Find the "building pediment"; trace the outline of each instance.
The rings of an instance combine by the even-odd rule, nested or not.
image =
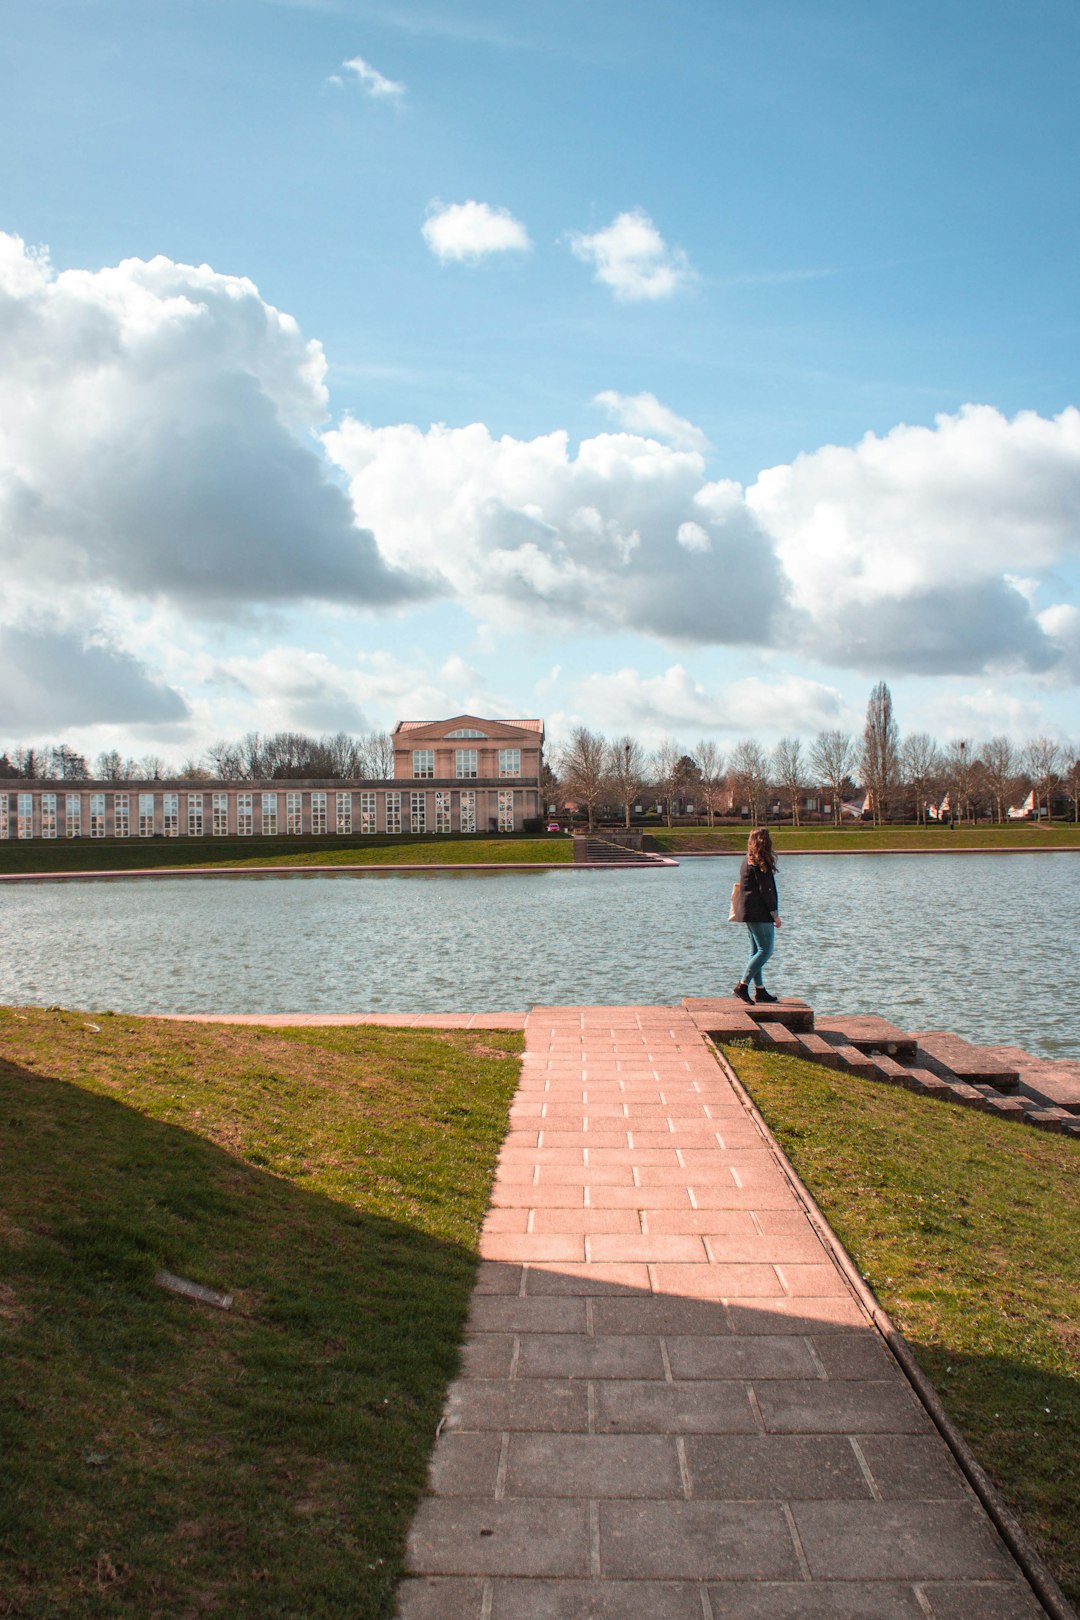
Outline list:
[[[543,722],[537,719],[510,721],[498,720],[467,714],[462,714],[451,718],[437,721],[400,721],[393,734],[400,744],[408,740],[409,746],[452,740],[465,742],[478,740],[535,745],[538,739],[543,740]]]

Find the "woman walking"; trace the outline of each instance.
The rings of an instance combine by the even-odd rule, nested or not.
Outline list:
[[[734,988],[734,995],[744,1002],[771,1003],[778,999],[765,989],[762,978],[763,968],[775,949],[775,929],[781,926],[775,877],[777,861],[768,828],[757,828],[749,835],[746,859],[741,863],[738,892],[733,898],[735,920],[744,922],[750,937],[750,956],[743,977]],[[756,996],[751,995],[751,986],[756,986]]]

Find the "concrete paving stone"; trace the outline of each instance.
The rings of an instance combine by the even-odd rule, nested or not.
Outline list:
[[[649,1232],[691,1233],[709,1236],[711,1242],[732,1245],[740,1242],[748,1244],[761,1241],[748,1211],[724,1211],[693,1209],[686,1200],[685,1207],[657,1209],[649,1209],[647,1215]],[[743,1255],[731,1253],[726,1247],[725,1259],[744,1259]]]
[[[791,1509],[813,1579],[869,1579],[954,1580],[968,1578],[1008,1578],[1016,1567],[991,1531],[982,1507],[968,1502],[798,1502]]]
[[[590,1541],[589,1514],[587,1503],[552,1499],[504,1500],[481,1503],[459,1498],[427,1498],[421,1501],[408,1538],[407,1563],[410,1573],[456,1575],[582,1576],[588,1573]]]
[[[464,1378],[506,1378],[510,1376],[515,1344],[514,1334],[480,1333],[466,1338],[462,1348],[462,1360],[460,1376]]]
[[[694,1177],[690,1170],[677,1164],[670,1166],[638,1166],[638,1185],[650,1192],[654,1189],[670,1186],[687,1186],[693,1181]]]
[[[509,1446],[506,1476],[506,1495],[522,1497],[682,1499],[684,1494],[679,1459],[674,1438],[666,1434],[512,1435]]]
[[[580,1234],[534,1233],[521,1234],[501,1233],[481,1234],[479,1245],[482,1258],[512,1262],[569,1261],[584,1261],[586,1257],[584,1236]]]
[[[844,1332],[856,1327],[869,1327],[869,1320],[865,1312],[851,1296],[836,1296],[814,1299],[785,1296],[760,1307],[748,1302],[732,1300],[729,1309],[729,1319],[732,1332],[754,1334],[804,1333],[816,1336],[823,1333]]]
[[[587,1162],[590,1166],[615,1165],[648,1166],[652,1168],[663,1167],[679,1169],[679,1157],[675,1145],[658,1148],[639,1147],[635,1145],[616,1149],[589,1148]]]
[[[702,1620],[701,1588],[697,1583],[685,1582],[617,1581],[597,1579],[590,1581],[494,1581],[491,1620]],[[426,1614],[419,1620],[429,1620]]]
[[[564,1207],[534,1210],[531,1229],[535,1232],[598,1234],[607,1233],[641,1233],[638,1210],[634,1208],[616,1209],[603,1209],[579,1207],[568,1209]]]
[[[931,1423],[925,1412],[898,1373],[892,1380],[762,1382],[755,1390],[766,1430],[772,1433],[910,1434],[928,1431]]]
[[[627,1148],[627,1130],[591,1129],[587,1131],[545,1130],[541,1133],[543,1147],[579,1149],[583,1146],[595,1148]]]
[[[476,1336],[546,1332],[575,1333],[587,1331],[587,1303],[583,1298],[553,1296],[544,1298],[531,1297],[473,1296],[467,1330]]]
[[[853,1332],[826,1334],[814,1339],[815,1352],[830,1379],[878,1379],[895,1376],[897,1367],[883,1340],[874,1328],[868,1327]]]
[[[712,1151],[721,1145],[718,1139],[718,1128],[705,1125],[699,1129],[681,1131],[644,1129],[632,1119],[628,1122],[632,1148],[638,1150],[670,1148],[682,1151]]]
[[[921,1582],[920,1586],[931,1607],[934,1620],[1045,1620],[1046,1611],[1025,1582],[1018,1579],[1004,1580],[993,1582]]]
[[[509,1207],[502,1206],[489,1208],[483,1224],[482,1232],[486,1234],[503,1233],[523,1233],[528,1229],[529,1217],[529,1207]]]
[[[517,1378],[663,1379],[665,1372],[659,1338],[622,1335],[555,1334],[521,1335],[519,1342]]]
[[[552,1294],[605,1295],[630,1292],[642,1294],[651,1292],[647,1265],[641,1263],[598,1262],[594,1263],[549,1265],[545,1263],[529,1266],[525,1293],[536,1295]]]
[[[651,1263],[670,1262],[704,1265],[709,1261],[701,1236],[686,1234],[642,1233],[639,1229],[637,1234],[612,1234],[598,1233],[588,1237],[588,1257],[593,1261],[622,1261]]]
[[[758,1500],[872,1499],[872,1493],[849,1441],[844,1437],[752,1435],[689,1435],[685,1442],[692,1496],[696,1499]]]
[[[570,1184],[540,1187],[529,1181],[523,1180],[515,1183],[496,1183],[492,1193],[492,1207],[512,1207],[530,1209],[565,1207],[570,1208],[584,1208],[583,1187]]]
[[[481,1620],[484,1595],[484,1582],[477,1578],[451,1577],[417,1577],[404,1580],[398,1590],[396,1620]]]
[[[883,1500],[935,1500],[968,1498],[968,1488],[950,1452],[937,1436],[864,1435],[856,1438]]]
[[[825,1264],[778,1264],[777,1268],[787,1293],[794,1297],[807,1297],[850,1296],[850,1288],[838,1268],[832,1262]],[[505,1238],[498,1241],[512,1244],[522,1242],[520,1238]]]
[[[773,1266],[763,1265],[718,1263],[703,1266],[680,1264],[658,1264],[654,1267],[655,1291],[695,1298],[725,1298],[734,1299],[776,1297],[784,1293]]]
[[[445,1407],[445,1433],[486,1431],[586,1432],[588,1426],[587,1386],[582,1380],[484,1380],[457,1380],[450,1386]]]
[[[436,1444],[430,1463],[428,1487],[431,1495],[494,1499],[496,1491],[503,1436],[497,1430],[477,1433],[443,1433]]]
[[[628,1161],[624,1164],[578,1166],[564,1165],[540,1166],[537,1185],[542,1187],[565,1186],[635,1186],[632,1164]]]
[[[590,1183],[587,1207],[600,1208],[627,1208],[655,1210],[661,1208],[691,1208],[690,1195],[686,1184],[645,1190],[636,1186],[626,1187],[598,1186]]]
[[[730,1187],[718,1180],[703,1180],[698,1172],[687,1177],[696,1207],[703,1209],[770,1211],[791,1211],[794,1196],[787,1184],[779,1183],[767,1188],[750,1188],[738,1186],[732,1181]]]
[[[677,1334],[710,1336],[729,1332],[726,1306],[716,1300],[691,1300],[672,1296],[655,1295],[641,1298],[627,1297],[595,1300],[592,1307],[594,1331],[598,1334],[631,1334],[660,1335]]]
[[[812,1231],[774,1236],[732,1237],[721,1229],[713,1231],[707,1224],[702,1234],[717,1262],[759,1263],[779,1266],[786,1277],[789,1269],[801,1273],[826,1260],[826,1252]],[[709,1212],[697,1212],[704,1215],[708,1224]]]
[[[790,1207],[785,1210],[769,1210],[761,1212],[758,1221],[761,1230],[766,1236],[787,1235],[800,1235],[806,1232],[809,1224],[806,1216],[801,1207]]]
[[[760,1427],[745,1385],[737,1381],[690,1381],[668,1382],[604,1381],[593,1384],[595,1433],[760,1433]]]
[[[710,1584],[708,1589],[714,1615],[725,1620],[926,1620],[926,1612],[920,1604],[912,1585],[888,1582],[850,1582],[846,1582]]]
[[[770,1503],[604,1501],[600,1505],[600,1562],[605,1574],[618,1578],[762,1579],[798,1576],[799,1568],[794,1546],[782,1506]]]
[[[816,1365],[806,1340],[792,1335],[741,1336],[725,1335],[670,1336],[665,1340],[672,1374],[675,1379],[810,1379],[817,1375]]]
[[[504,1264],[494,1260],[482,1260],[477,1269],[474,1292],[485,1294],[512,1294],[520,1292],[522,1277],[522,1268],[518,1265]]]

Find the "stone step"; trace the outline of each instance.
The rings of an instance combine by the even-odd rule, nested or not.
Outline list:
[[[989,1085],[1004,1093],[1014,1093],[1019,1087],[1020,1075],[1017,1067],[999,1058],[989,1049],[973,1045],[957,1035],[943,1031],[925,1031],[916,1033],[920,1058],[928,1058],[970,1086],[978,1084]]]
[[[1064,1058],[1043,1058],[1032,1055],[1017,1047],[991,1045],[982,1049],[1019,1071],[1019,1090],[1033,1101],[1064,1109],[1075,1115],[1080,1115],[1080,1060]]]
[[[836,1069],[843,1068],[836,1046],[815,1032],[800,1032],[799,1038],[808,1059],[824,1066]]]
[[[866,1052],[880,1052],[899,1061],[916,1060],[917,1037],[906,1033],[885,1019],[874,1015],[817,1018],[815,1027],[819,1033],[838,1036],[846,1043]]]
[[[792,1056],[801,1057],[806,1056],[806,1049],[800,1036],[781,1022],[775,1021],[756,1020],[759,1044],[765,1050],[782,1051]]]
[[[814,1030],[814,1013],[809,1004],[796,998],[779,998],[775,1003],[749,1004],[734,996],[710,998],[684,998],[681,1004],[701,1028],[709,1027],[708,1020],[715,1014],[730,1011],[742,1011],[759,1023],[780,1023],[795,1031]]]

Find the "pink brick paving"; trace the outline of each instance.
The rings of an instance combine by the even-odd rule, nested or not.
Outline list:
[[[461,1375],[451,1388],[426,1494],[413,1523],[399,1620],[826,1620],[1018,1620],[1043,1613],[902,1374],[816,1234],[764,1137],[745,1112],[689,1012],[679,1007],[536,1008],[526,1019],[526,1054],[485,1228]]]

